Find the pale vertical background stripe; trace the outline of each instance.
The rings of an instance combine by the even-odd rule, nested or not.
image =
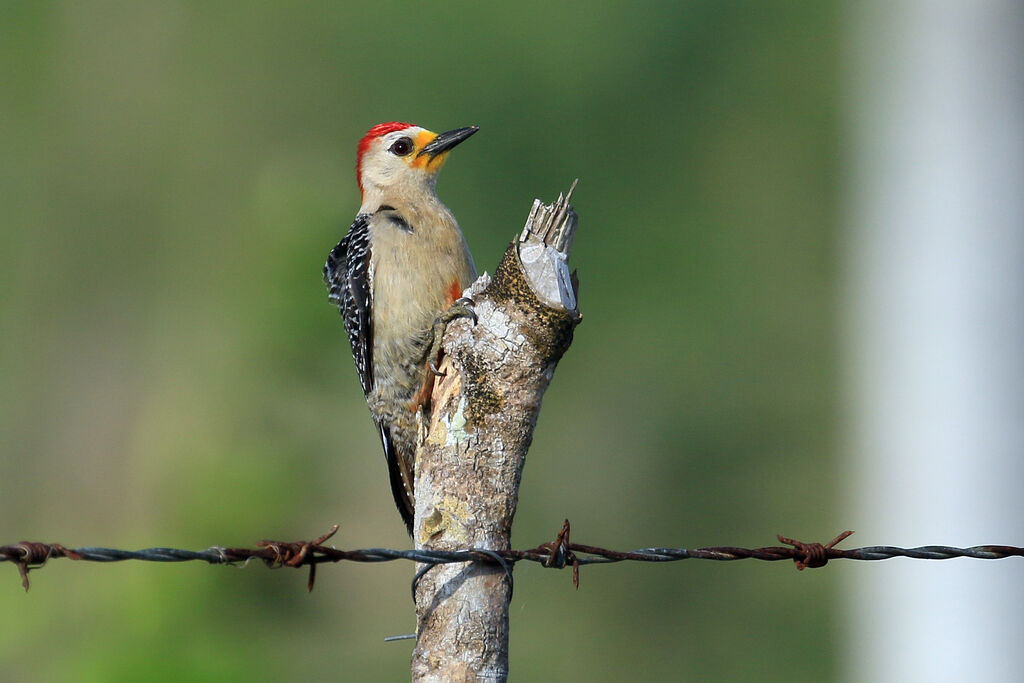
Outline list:
[[[849,13],[847,136],[850,164],[845,250],[844,349],[846,361],[845,436],[849,471],[845,517],[857,529],[856,544],[1024,544],[1024,2],[964,0],[957,2],[860,2]],[[894,560],[848,570],[842,612],[846,617],[843,673],[850,681],[1024,681],[1024,561],[1013,559],[990,562],[955,560],[943,563]]]

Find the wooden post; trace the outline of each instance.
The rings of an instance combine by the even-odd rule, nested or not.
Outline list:
[[[450,324],[445,337],[444,378],[435,386],[429,418],[422,420],[416,462],[414,539],[417,548],[440,550],[476,548],[508,549],[520,478],[544,394],[558,362],[572,341],[573,331],[581,318],[577,306],[577,285],[566,264],[578,218],[568,203],[573,190],[548,207],[536,200],[521,236],[508,248],[492,279],[485,274],[470,289],[479,321],[459,320]],[[511,596],[511,567],[476,563],[437,565],[425,573],[416,588],[417,642],[412,659],[413,681],[505,681],[508,674],[508,606]]]

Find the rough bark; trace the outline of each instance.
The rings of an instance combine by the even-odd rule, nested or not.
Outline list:
[[[414,541],[418,548],[449,550],[473,548],[508,549],[521,474],[545,391],[581,317],[577,307],[575,278],[568,271],[567,258],[578,219],[568,203],[573,190],[548,207],[536,200],[521,236],[510,245],[492,279],[485,274],[470,288],[479,322],[453,321],[445,335],[444,378],[435,385],[429,422],[422,420],[416,462]],[[426,571],[416,588],[417,642],[412,659],[413,681],[505,681],[508,673],[508,604],[511,597],[511,568],[478,563],[438,565]]]

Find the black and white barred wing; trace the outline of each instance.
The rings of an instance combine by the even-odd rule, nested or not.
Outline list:
[[[331,251],[324,267],[324,279],[329,291],[328,299],[338,307],[348,335],[354,359],[364,394],[369,394],[373,385],[373,361],[372,357],[373,337],[371,308],[372,285],[370,267],[369,214],[358,214],[346,235]]]

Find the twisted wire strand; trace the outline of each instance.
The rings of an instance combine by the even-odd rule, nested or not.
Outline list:
[[[236,548],[217,546],[198,551],[160,547],[132,551],[101,547],[85,547],[70,549],[55,543],[24,542],[0,546],[0,560],[17,564],[24,588],[28,589],[28,571],[42,567],[48,560],[63,557],[79,561],[108,562],[128,561],[171,562],[203,561],[213,565],[234,565],[258,559],[271,567],[310,567],[309,587],[312,591],[316,565],[346,561],[370,563],[404,560],[429,565],[466,562],[483,562],[502,566],[510,576],[510,565],[521,561],[534,562],[550,568],[572,567],[574,583],[578,588],[580,566],[628,561],[645,562],[675,562],[689,559],[731,561],[750,559],[766,561],[793,560],[798,569],[822,567],[830,560],[878,561],[901,557],[923,560],[945,560],[959,558],[992,560],[1024,556],[1024,548],[1006,545],[978,545],[964,548],[936,545],[907,548],[892,546],[873,546],[850,549],[833,547],[853,532],[844,532],[827,544],[807,543],[779,536],[782,545],[751,548],[723,546],[691,549],[683,548],[653,547],[622,551],[570,542],[567,519],[555,540],[527,550],[500,550],[477,548],[450,550],[369,548],[344,550],[324,545],[339,527],[312,541],[260,541],[255,548]]]

